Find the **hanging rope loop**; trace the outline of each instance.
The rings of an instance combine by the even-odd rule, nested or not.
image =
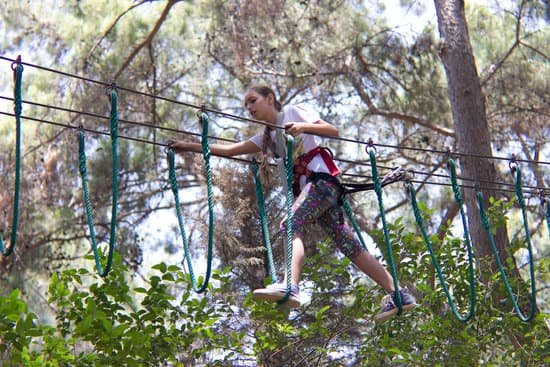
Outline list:
[[[286,154],[284,158],[285,174],[286,186],[286,236],[285,259],[286,271],[285,275],[286,281],[286,290],[285,294],[277,303],[281,305],[288,301],[291,291],[292,268],[291,270],[292,256],[293,226],[294,220],[292,209],[294,196],[292,188],[292,184],[294,176],[294,170],[293,151],[294,139],[291,135],[286,135]],[[276,282],[276,278],[273,259],[266,218],[263,193],[261,187],[261,182],[258,171],[259,167],[256,159],[253,159],[253,166],[252,166],[255,182],[257,199],[260,212],[264,242],[267,252],[267,257],[271,282]]]
[[[522,211],[523,221],[525,231],[529,263],[530,287],[530,298],[529,296],[530,308],[529,312],[526,316],[520,308],[517,298],[512,289],[510,283],[508,276],[500,259],[500,257],[491,228],[488,216],[484,208],[484,198],[481,191],[477,191],[478,206],[482,223],[486,233],[498,267],[508,295],[519,318],[525,322],[532,320],[537,312],[535,276],[534,271],[533,253],[530,238],[530,236],[521,187],[521,170],[518,164],[516,172],[516,191],[518,202]]]
[[[175,205],[176,213],[184,250],[184,259],[182,263],[187,262],[187,267],[192,287],[198,294],[202,292],[207,288],[209,277],[208,273],[205,281],[201,287],[197,287],[196,280],[188,244],[187,235],[185,229],[179,196],[179,191],[175,169],[175,154],[172,146],[167,146],[167,156],[169,167],[169,177],[170,185],[175,201]],[[211,264],[211,257],[209,256],[208,264]]]
[[[115,249],[118,196],[118,124],[117,95],[116,88],[110,89],[110,104],[111,108],[110,117],[110,134],[112,154],[112,170],[111,174],[112,182],[112,198],[111,211],[110,234],[106,266],[102,267],[94,226],[94,222],[88,186],[88,182],[86,164],[85,135],[84,128],[80,125],[79,132],[79,170],[81,179],[86,213],[91,242],[92,250],[94,255],[97,272],[102,277],[107,276],[111,269],[113,257]]]
[[[272,248],[270,240],[269,231],[267,223],[267,217],[265,209],[264,201],[264,197],[262,187],[261,179],[259,173],[259,164],[257,160],[253,158],[252,168],[255,184],[257,203],[259,211],[263,238],[266,249],[266,257],[270,279],[271,283],[275,283],[277,280],[275,273],[275,269],[273,257],[272,252]]]
[[[464,233],[464,243],[466,246],[468,258],[469,287],[470,289],[469,298],[470,304],[468,314],[462,315],[457,308],[454,298],[451,294],[432,245],[432,243],[427,233],[422,214],[419,208],[414,187],[410,181],[407,182],[407,189],[416,222],[421,232],[422,237],[430,255],[431,260],[441,284],[443,290],[453,313],[460,321],[465,322],[469,320],[474,314],[476,296],[475,291],[475,280],[474,273],[473,252],[467,227],[466,219],[462,205],[462,201],[461,196],[455,194],[460,192],[456,182],[455,162],[450,158],[448,164],[456,200],[459,207],[463,225]]]
[[[286,292],[283,298],[276,302],[279,304],[284,304],[289,299],[291,291],[291,281],[292,275],[291,271],[292,253],[293,230],[294,216],[292,210],[294,196],[292,188],[292,184],[294,175],[294,167],[293,154],[294,138],[290,135],[285,134],[286,140],[286,155],[284,159],[286,178],[286,247],[286,254],[285,258],[286,264]]]
[[[384,239],[386,247],[386,258],[393,278],[394,286],[394,292],[393,299],[395,299],[398,310],[398,315],[402,314],[403,308],[403,304],[401,294],[399,291],[399,283],[397,271],[394,261],[391,243],[383,205],[382,192],[382,188],[377,169],[375,151],[371,146],[367,146],[366,149],[370,159],[372,175],[374,183],[374,189],[377,195],[378,203],[383,229]]]
[[[201,293],[205,292],[209,284],[212,270],[213,250],[214,218],[214,202],[212,184],[212,177],[210,163],[210,150],[208,142],[208,137],[209,119],[206,112],[203,110],[196,114],[202,126],[201,145],[204,161],[205,173],[207,184],[208,208],[209,215],[208,226],[207,270],[202,285],[198,286],[194,272],[185,229],[179,196],[179,191],[175,169],[175,154],[172,146],[168,145],[166,148],[169,167],[169,179],[171,188],[175,201],[175,207],[184,249],[184,257],[183,264],[187,263],[192,288],[197,293]]]
[[[542,209],[545,213],[547,223],[547,227],[549,238],[550,236],[550,196],[545,196],[543,191],[541,188],[540,193],[540,197]]]
[[[16,130],[16,141],[15,148],[16,152],[14,193],[13,202],[13,208],[12,223],[10,237],[10,246],[6,248],[3,241],[3,229],[0,233],[0,251],[4,257],[12,254],[16,245],[19,217],[19,202],[21,186],[21,123],[22,101],[22,78],[23,68],[20,54],[12,65],[12,69],[14,73],[14,106]]]

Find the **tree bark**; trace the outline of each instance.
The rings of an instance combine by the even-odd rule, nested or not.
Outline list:
[[[492,156],[491,140],[486,113],[485,100],[471,47],[464,9],[464,0],[434,0],[438,19],[438,27],[441,39],[440,54],[448,80],[448,89],[458,152],[476,156],[461,155],[459,159],[461,171],[461,176],[472,178],[478,182],[483,182],[484,206],[487,209],[489,196],[497,198],[501,196],[496,187],[485,182],[490,181],[494,182],[498,181],[494,160],[478,157],[482,156]],[[465,201],[472,240],[479,260],[484,262],[489,261],[493,271],[498,271],[494,262],[489,260],[493,256],[489,241],[481,222],[477,202],[475,189],[464,189]],[[505,260],[510,254],[505,251],[509,243],[506,228],[499,228],[495,236],[495,240],[501,259],[505,264]]]

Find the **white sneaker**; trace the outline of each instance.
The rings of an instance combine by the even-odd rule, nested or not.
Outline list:
[[[374,317],[375,322],[378,323],[383,322],[391,318],[398,313],[398,310],[395,292],[394,292],[383,297],[382,304],[382,311]],[[400,292],[402,303],[402,312],[404,313],[415,308],[417,306],[416,301],[413,295],[409,292],[407,288],[401,288],[399,292]]]
[[[271,301],[278,301],[284,299],[287,292],[287,288],[285,284],[278,283],[268,285],[266,288],[257,289],[253,291],[253,296],[260,299]],[[296,285],[291,285],[290,293],[287,301],[282,304],[282,305],[293,308],[299,307],[301,303],[299,296],[299,287]]]

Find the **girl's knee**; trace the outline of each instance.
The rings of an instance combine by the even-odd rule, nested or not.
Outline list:
[[[293,236],[295,237],[299,237],[301,238],[303,234],[303,227],[299,222],[298,224],[295,220],[292,224],[292,228]],[[282,232],[286,234],[287,228],[287,221],[285,220],[281,222],[279,227]]]
[[[346,243],[340,244],[338,247],[341,252],[354,263],[355,263],[358,258],[362,253],[367,251],[358,243],[352,242],[348,242]]]

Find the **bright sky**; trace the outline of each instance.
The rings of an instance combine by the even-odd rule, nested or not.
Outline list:
[[[434,1],[432,0],[415,0],[413,5],[403,9],[400,5],[401,0],[385,0],[384,3],[387,6],[385,14],[387,21],[390,26],[396,27],[404,34],[411,36],[420,32],[421,32],[425,25],[430,23],[436,25],[437,21],[436,17]]]

